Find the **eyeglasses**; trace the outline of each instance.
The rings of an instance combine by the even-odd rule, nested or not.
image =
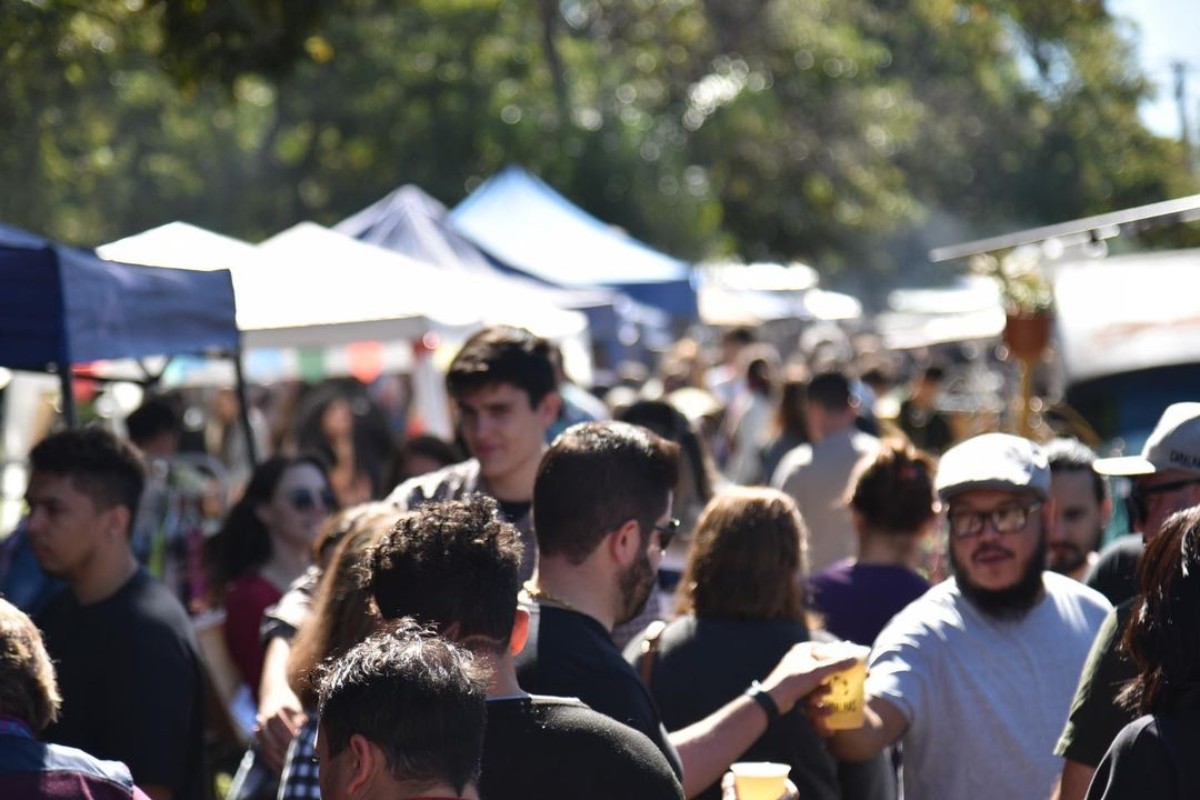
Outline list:
[[[1200,479],[1193,478],[1184,480],[1150,486],[1136,486],[1130,491],[1129,498],[1132,504],[1133,514],[1137,520],[1146,520],[1149,515],[1149,505],[1153,497],[1174,492],[1192,485],[1200,484]]]
[[[296,511],[303,513],[313,510],[319,502],[326,511],[333,511],[337,509],[337,498],[331,489],[324,489],[317,492],[303,488],[298,488],[290,491],[287,499]]]
[[[981,535],[988,522],[999,535],[1013,533],[1023,530],[1031,513],[1041,508],[1041,502],[1027,505],[1010,505],[988,511],[976,511],[964,508],[951,508],[947,516],[951,535],[957,539],[964,540]]]
[[[652,529],[659,533],[660,537],[660,548],[665,551],[672,540],[679,531],[682,522],[676,518],[671,518],[667,522],[654,525]]]

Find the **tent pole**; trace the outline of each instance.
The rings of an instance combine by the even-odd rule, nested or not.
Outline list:
[[[60,364],[59,371],[62,401],[61,399],[62,412],[68,428],[75,428],[78,423],[78,416],[73,394],[73,376],[70,364],[64,367]]]
[[[240,419],[246,438],[247,455],[252,469],[258,464],[258,456],[254,434],[251,426],[248,400],[245,377],[242,362],[242,350],[240,346],[231,354],[235,370],[236,392],[239,401]]]

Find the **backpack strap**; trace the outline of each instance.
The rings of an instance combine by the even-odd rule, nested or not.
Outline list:
[[[660,620],[655,620],[649,624],[644,632],[641,647],[641,656],[639,662],[639,671],[642,681],[647,688],[651,687],[653,669],[660,638],[667,626],[667,622]]]

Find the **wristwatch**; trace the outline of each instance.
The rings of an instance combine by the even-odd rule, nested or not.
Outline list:
[[[780,718],[781,714],[778,706],[765,688],[761,685],[759,681],[754,680],[744,694],[753,700],[763,709],[767,716],[768,725]]]

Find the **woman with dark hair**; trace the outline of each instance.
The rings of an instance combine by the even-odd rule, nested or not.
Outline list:
[[[259,635],[264,610],[278,602],[289,585],[304,573],[311,562],[313,542],[326,517],[337,505],[323,463],[314,457],[295,457],[276,457],[263,462],[255,470],[241,499],[231,508],[220,531],[205,543],[205,556],[213,605],[225,607],[224,640],[240,676],[257,699],[264,655]]]
[[[377,503],[342,512],[331,518],[330,530],[340,531],[332,554],[314,596],[312,612],[299,629],[293,642],[288,663],[289,682],[309,716],[287,751],[278,798],[284,800],[315,797],[319,795],[316,766],[313,762],[318,722],[315,711],[317,707],[317,667],[326,660],[339,657],[368,636],[375,629],[378,619],[371,600],[371,593],[363,586],[360,566],[366,549],[393,526],[401,512]]]
[[[1087,796],[1088,800],[1123,800],[1127,798],[1200,798],[1200,763],[1194,756],[1200,752],[1200,507],[1192,507],[1168,517],[1159,534],[1148,543],[1138,565],[1139,592],[1122,643],[1140,671],[1138,677],[1120,693],[1119,702],[1144,716],[1125,726],[1106,753],[1093,778]]]
[[[937,507],[933,460],[900,439],[884,441],[873,460],[864,461],[851,481],[848,504],[857,538],[857,556],[836,562],[810,578],[812,609],[822,617],[825,629],[835,636],[869,646],[894,615],[929,589],[930,583],[916,571],[922,556],[922,546],[936,522]]]
[[[392,461],[394,453],[392,435],[385,412],[356,379],[327,382],[311,390],[298,404],[293,438],[297,451],[319,454],[329,465],[330,481],[341,505],[348,506],[381,497],[393,487],[384,485],[385,473]]]
[[[716,711],[746,691],[759,675],[766,674],[794,644],[810,640],[803,599],[807,531],[792,498],[774,489],[737,487],[716,496],[702,514],[678,594],[678,617],[655,635],[653,628],[626,648],[625,658],[639,670],[654,698],[667,730],[680,730]],[[794,710],[776,720],[739,760],[784,762],[792,766],[790,776],[804,798],[841,798],[839,767],[801,710]],[[722,795],[715,783],[698,797],[715,799]],[[871,770],[887,766],[869,761]]]

